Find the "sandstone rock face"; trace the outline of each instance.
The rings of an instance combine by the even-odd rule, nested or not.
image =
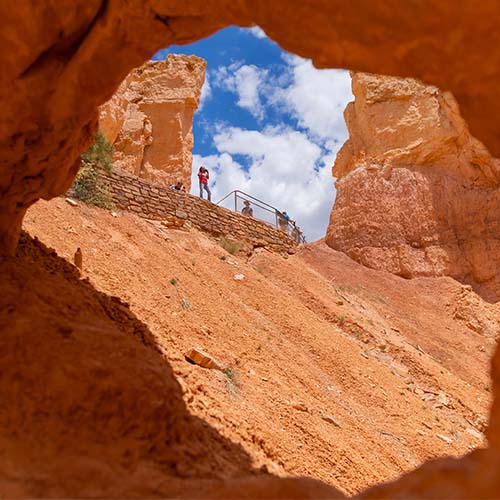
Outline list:
[[[205,74],[206,62],[199,57],[170,54],[165,61],[148,62],[130,73],[110,100],[100,108],[99,125],[110,142],[114,143],[115,150],[113,161],[115,165],[126,171],[153,182],[169,186],[181,179],[189,191],[191,176],[193,137],[192,129],[193,115],[199,104]]]
[[[97,108],[108,100],[131,69],[140,65],[160,48],[177,43],[188,43],[207,36],[228,25],[248,26],[258,24],[285,49],[304,57],[311,57],[318,67],[342,67],[356,70],[416,77],[454,93],[474,136],[483,141],[493,154],[500,154],[500,104],[498,83],[500,75],[500,32],[497,28],[500,5],[497,0],[442,2],[424,0],[403,2],[399,0],[346,2],[342,0],[239,0],[193,0],[186,2],[171,0],[148,0],[103,2],[98,0],[47,0],[43,2],[22,0],[15,3],[3,2],[0,6],[1,31],[0,78],[0,254],[13,254],[19,237],[22,219],[28,207],[40,198],[49,199],[67,191],[78,170],[80,154],[91,142],[97,127]],[[494,398],[488,435],[489,447],[484,453],[447,463],[450,470],[431,464],[388,486],[385,495],[415,496],[496,497],[500,488],[498,470],[500,459],[500,353],[497,349],[493,366]],[[486,220],[496,216],[488,204]],[[278,496],[278,486],[271,496]],[[164,437],[153,430],[151,435]]]
[[[339,153],[333,171],[337,179],[337,196],[326,238],[328,245],[347,254],[367,266],[388,271],[406,277],[448,275],[472,285],[487,298],[497,300],[500,296],[500,277],[497,270],[500,259],[500,174],[499,161],[492,158],[482,144],[471,136],[452,96],[413,80],[358,73],[353,75],[354,102],[349,104],[345,115],[351,136]]]
[[[114,144],[124,124],[127,111],[130,103],[127,91],[135,72],[133,70],[122,82],[115,93],[110,100],[109,100],[99,108],[99,127],[109,142]]]

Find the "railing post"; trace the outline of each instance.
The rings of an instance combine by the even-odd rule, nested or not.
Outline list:
[[[237,191],[235,191],[234,194],[234,200],[235,210],[233,211],[237,212]]]

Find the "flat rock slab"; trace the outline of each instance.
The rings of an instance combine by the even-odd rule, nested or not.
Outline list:
[[[197,348],[193,348],[185,353],[185,359],[189,362],[200,366],[204,368],[212,369],[216,369],[222,371],[223,367],[213,358],[208,354],[202,350]]]
[[[188,215],[185,211],[178,209],[176,209],[175,214],[179,219],[188,219]]]
[[[322,415],[321,413],[321,418],[325,421],[332,424],[337,427],[341,427],[341,425],[339,421],[335,418],[332,415],[323,413]]]
[[[65,200],[68,204],[74,207],[78,206],[78,203],[74,200],[70,198],[66,197]]]

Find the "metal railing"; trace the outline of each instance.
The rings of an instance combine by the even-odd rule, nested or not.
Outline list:
[[[243,213],[239,208],[238,203],[241,199],[243,206],[245,201],[249,202],[249,207],[252,208],[252,216],[261,220],[285,232],[299,244],[307,242],[300,228],[280,211],[271,205],[248,194],[240,190],[233,190],[215,204],[218,205],[227,200],[234,194],[234,211],[238,213]],[[261,216],[255,214],[255,207],[264,212]]]

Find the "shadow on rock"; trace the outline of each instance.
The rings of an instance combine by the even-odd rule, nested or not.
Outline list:
[[[154,497],[182,491],[181,485],[186,478],[204,480],[227,479],[255,474],[250,458],[241,446],[226,439],[204,421],[189,414],[169,363],[157,349],[151,332],[119,299],[96,291],[88,281],[80,279],[77,269],[37,241],[23,234],[15,257],[4,259],[0,264],[0,401],[0,492],[2,497]]]

